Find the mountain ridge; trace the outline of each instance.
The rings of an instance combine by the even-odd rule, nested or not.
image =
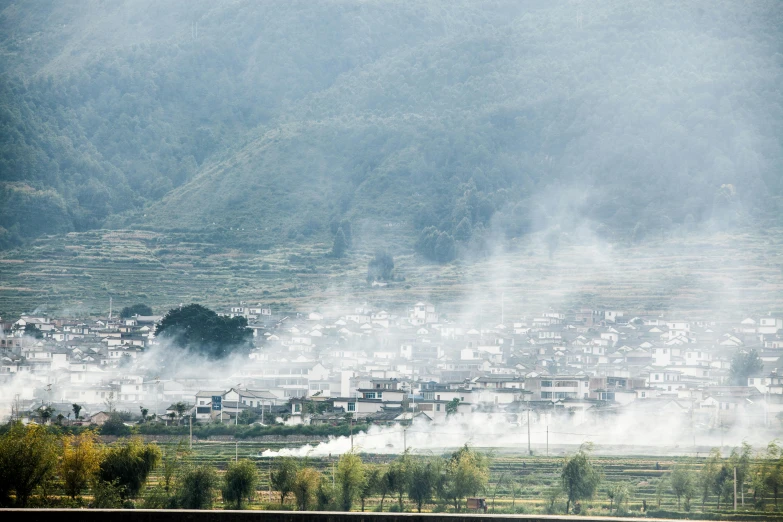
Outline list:
[[[197,230],[242,229],[248,245],[330,240],[334,221],[400,223],[400,240],[412,247],[426,228],[452,236],[468,250],[481,247],[489,237],[511,239],[584,221],[606,240],[634,240],[709,221],[719,228],[781,222],[783,153],[783,65],[775,52],[783,17],[770,1],[742,7],[730,2],[635,2],[609,1],[563,5],[498,1],[478,9],[469,2],[420,5],[343,2],[244,4],[240,2],[104,5],[91,1],[83,14],[74,4],[8,5],[0,10],[0,26],[15,27],[0,44],[6,96],[0,111],[5,161],[0,163],[0,246],[14,246],[37,235],[107,226]],[[99,39],[77,29],[88,26],[120,29]],[[26,222],[18,216],[45,213],[63,217]]]

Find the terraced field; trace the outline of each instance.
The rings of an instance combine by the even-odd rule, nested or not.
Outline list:
[[[688,317],[783,312],[783,233],[779,230],[677,237],[619,248],[578,234],[566,235],[551,259],[542,240],[538,237],[473,262],[458,262],[444,266],[424,264],[392,234],[368,234],[359,238],[348,259],[337,260],[328,256],[330,245],[320,244],[242,251],[207,241],[203,235],[129,230],[87,232],[41,238],[26,248],[0,253],[0,315],[7,316],[44,309],[53,314],[80,316],[108,313],[110,295],[116,308],[144,301],[161,313],[180,303],[197,302],[221,309],[242,301],[271,305],[276,311],[350,308],[363,301],[398,312],[421,298],[431,300],[452,318],[463,313],[482,320],[501,320],[501,298],[508,318],[552,307],[560,309],[584,307],[676,312]],[[370,288],[365,281],[367,263],[376,247],[392,244],[399,281],[384,288]]]

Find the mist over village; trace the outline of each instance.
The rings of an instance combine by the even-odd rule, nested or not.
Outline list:
[[[253,424],[266,422],[293,425],[338,425],[350,421],[382,427],[416,426],[423,433],[432,425],[452,425],[457,446],[489,429],[493,440],[481,444],[527,449],[529,422],[531,442],[541,452],[545,427],[552,426],[552,447],[589,441],[632,453],[634,446],[652,446],[650,452],[707,453],[711,444],[736,445],[747,439],[765,445],[783,425],[783,379],[781,361],[783,317],[748,317],[729,322],[675,320],[620,311],[543,312],[539,315],[487,323],[451,321],[441,316],[434,304],[418,302],[402,316],[360,305],[342,315],[277,310],[242,303],[220,313],[248,325],[247,347],[224,357],[211,346],[189,352],[174,347],[170,336],[154,334],[163,316],[132,314],[132,306],[113,316],[84,321],[26,316],[3,325],[3,417],[102,426],[116,411],[129,426],[140,422]],[[389,447],[366,440],[364,450],[401,451],[400,429]],[[412,446],[412,450],[426,450],[444,444],[440,430],[438,436]],[[77,420],[72,405],[82,406]],[[209,322],[208,314],[193,320]]]
[[[283,520],[425,519],[577,517],[783,521],[783,75],[783,5],[777,0],[431,0],[169,0],[8,0],[0,4],[0,514],[3,520],[109,516],[158,519],[186,517]]]

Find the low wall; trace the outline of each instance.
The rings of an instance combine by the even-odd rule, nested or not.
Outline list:
[[[50,522],[56,520],[76,520],[90,522],[222,522],[230,521],[247,522],[436,522],[473,522],[477,520],[518,521],[540,522],[565,520],[585,522],[607,521],[620,522],[661,521],[662,519],[617,518],[611,517],[523,515],[443,514],[332,512],[273,511],[221,511],[169,510],[111,510],[89,509],[74,510],[62,509],[0,509],[0,521]]]

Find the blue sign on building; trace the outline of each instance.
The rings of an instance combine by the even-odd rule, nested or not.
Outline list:
[[[222,410],[222,396],[212,396],[212,410],[218,411]]]

